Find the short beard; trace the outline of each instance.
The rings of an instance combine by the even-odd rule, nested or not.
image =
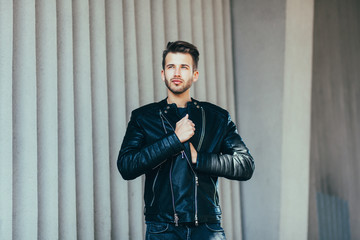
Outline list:
[[[189,80],[186,85],[185,84],[182,88],[178,89],[172,89],[170,85],[171,84],[169,80],[166,77],[165,79],[165,84],[168,89],[174,94],[179,95],[187,91],[192,85],[193,79]]]

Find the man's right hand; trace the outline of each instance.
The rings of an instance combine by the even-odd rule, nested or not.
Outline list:
[[[186,114],[186,116],[176,123],[176,126],[175,133],[181,142],[182,143],[186,142],[188,140],[194,135],[195,131],[195,124],[189,119],[188,118],[188,114]]]

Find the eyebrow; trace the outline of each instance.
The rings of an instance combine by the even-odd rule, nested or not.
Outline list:
[[[188,64],[180,64],[180,66],[185,66],[190,67],[190,65]],[[172,63],[169,64],[167,64],[166,67],[172,66],[176,65]]]

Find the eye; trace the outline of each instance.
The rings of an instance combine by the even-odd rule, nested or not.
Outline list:
[[[184,69],[188,69],[189,67],[185,65],[180,68]]]

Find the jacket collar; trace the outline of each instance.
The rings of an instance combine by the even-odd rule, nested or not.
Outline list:
[[[160,108],[163,111],[171,109],[176,109],[177,107],[175,103],[169,104],[167,102],[167,98],[166,98],[159,102]],[[191,98],[191,102],[190,100],[187,104],[188,107],[199,109],[201,108],[201,105],[199,101],[193,98]]]

